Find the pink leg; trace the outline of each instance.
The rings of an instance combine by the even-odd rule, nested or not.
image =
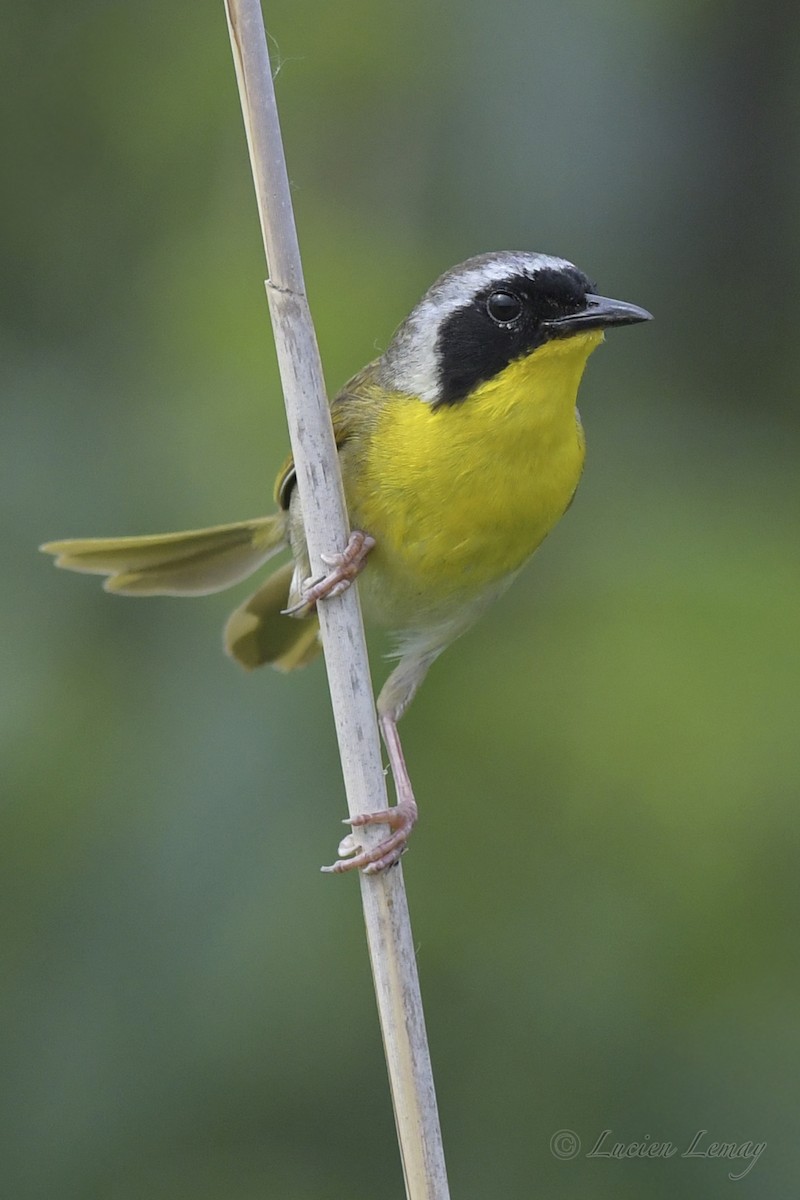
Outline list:
[[[321,578],[307,583],[299,601],[284,611],[284,615],[308,615],[319,600],[334,597],[344,592],[363,569],[369,554],[376,544],[374,538],[362,531],[354,530],[350,535],[347,545],[342,553],[322,557],[324,564],[331,569]]]
[[[324,872],[339,873],[362,868],[365,874],[374,874],[397,863],[405,851],[410,833],[417,820],[418,812],[397,729],[396,719],[382,713],[379,717],[379,723],[388,755],[394,781],[397,801],[393,807],[373,812],[360,814],[344,821],[354,829],[373,824],[387,824],[393,832],[371,849],[353,853],[358,847],[351,833],[340,845],[339,853],[354,856],[340,859],[331,866],[321,868]]]

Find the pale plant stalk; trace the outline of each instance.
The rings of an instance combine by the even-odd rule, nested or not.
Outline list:
[[[315,333],[306,296],[260,0],[225,0],[226,10],[268,268],[267,291],[312,571],[325,573],[321,555],[343,550],[348,538],[348,525],[337,455]],[[446,1200],[449,1196],[438,1115],[402,869],[399,865],[376,875],[359,874],[367,937],[408,1200]],[[320,624],[349,812],[354,815],[388,805],[363,626],[356,586],[319,604]],[[358,833],[366,844],[383,836],[379,829],[370,827]]]

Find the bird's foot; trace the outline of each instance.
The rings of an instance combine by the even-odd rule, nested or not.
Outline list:
[[[346,819],[344,823],[352,826],[352,831],[343,839],[338,848],[339,858],[333,865],[320,868],[324,873],[340,873],[362,868],[364,874],[375,874],[397,863],[406,850],[409,836],[417,820],[417,806],[413,800],[403,800],[394,806],[378,811],[360,814]],[[387,824],[393,831],[389,836],[368,850],[362,848],[355,835],[355,829],[373,824]]]
[[[342,553],[321,556],[323,562],[329,569],[325,575],[319,578],[306,580],[302,588],[300,599],[293,605],[284,610],[284,615],[297,616],[306,616],[313,610],[319,600],[338,596],[347,589],[363,569],[369,554],[376,544],[374,537],[355,529],[350,535],[347,545]]]

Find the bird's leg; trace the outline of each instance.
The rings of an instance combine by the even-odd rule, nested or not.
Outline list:
[[[321,868],[324,873],[339,873],[361,868],[365,874],[374,874],[397,863],[407,848],[408,838],[417,819],[418,811],[404,757],[395,719],[381,715],[378,720],[388,755],[397,797],[395,806],[371,812],[358,814],[344,820],[354,830],[371,824],[387,824],[393,832],[369,850],[361,849],[353,833],[348,834],[339,845],[338,853],[343,856],[331,866]]]
[[[363,569],[369,554],[375,545],[375,539],[362,531],[354,530],[350,535],[347,545],[341,554],[321,555],[322,561],[329,569],[324,576],[306,581],[297,602],[284,610],[284,615],[297,616],[306,616],[311,612],[320,599],[331,598],[339,595],[345,591]]]
[[[440,647],[427,653],[405,655],[384,686],[377,703],[379,726],[387,752],[395,788],[396,802],[394,806],[353,816],[344,821],[351,826],[351,832],[340,843],[338,852],[341,857],[331,866],[322,868],[323,872],[338,873],[362,868],[364,874],[374,874],[396,864],[405,852],[410,834],[417,820],[418,811],[400,740],[397,723],[432,663],[440,651]],[[390,826],[390,835],[369,849],[363,849],[356,838],[355,830],[377,823]]]

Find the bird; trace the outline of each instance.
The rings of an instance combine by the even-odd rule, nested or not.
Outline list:
[[[383,353],[351,378],[332,400],[330,409],[352,533],[342,554],[326,558],[326,575],[312,580],[292,457],[285,461],[275,482],[276,511],[266,516],[197,530],[140,537],[73,539],[45,543],[40,549],[56,556],[56,566],[106,576],[107,591],[131,595],[204,595],[236,585],[285,548],[291,556],[228,618],[223,639],[229,655],[248,670],[267,663],[283,673],[308,665],[320,651],[317,605],[357,580],[365,619],[389,632],[396,664],[377,698],[377,716],[394,782],[395,805],[353,817],[335,863],[322,870],[377,873],[399,862],[419,812],[399,737],[398,723],[434,661],[505,591],[573,501],[584,465],[585,437],[575,401],[587,360],[610,328],[648,321],[652,314],[639,306],[600,295],[588,276],[564,258],[528,251],[502,251],[477,255],[441,274],[395,332]],[[368,850],[358,842],[359,826],[387,824],[389,833]]]

